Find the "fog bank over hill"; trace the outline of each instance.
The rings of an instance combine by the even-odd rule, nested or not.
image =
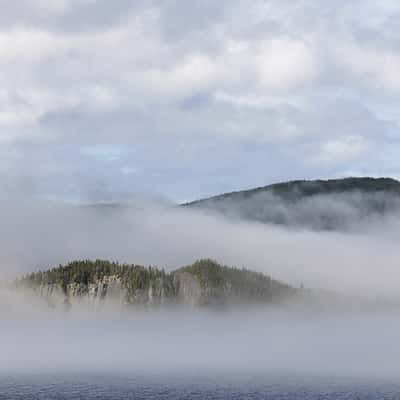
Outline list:
[[[270,223],[298,228],[306,228],[318,230],[363,230],[367,225],[392,216],[400,211],[400,182],[389,178],[353,178],[307,181],[291,181],[243,191],[228,193],[184,204],[185,207],[201,209],[221,214],[229,218],[240,219],[265,223]]]
[[[48,293],[58,285],[63,289],[61,301],[65,300],[65,293],[90,300],[87,294],[104,289],[109,277],[117,275],[116,285],[124,285],[126,296],[138,293],[132,283],[143,286],[141,279],[163,279],[166,284],[154,288],[167,295],[166,289],[179,290],[182,286],[175,284],[173,271],[182,266],[191,266],[183,272],[199,273],[194,260],[205,258],[216,259],[222,264],[259,271],[273,278],[280,292],[295,289],[296,296],[302,283],[308,291],[322,289],[369,299],[392,299],[398,305],[400,282],[398,239],[400,232],[400,219],[396,207],[396,190],[362,191],[349,193],[320,193],[301,197],[310,201],[320,195],[324,209],[343,209],[343,195],[353,196],[355,208],[367,198],[392,199],[395,206],[386,214],[386,208],[345,229],[312,229],[306,226],[277,224],[234,218],[194,207],[176,207],[144,202],[127,205],[81,207],[46,203],[2,204],[0,208],[0,278],[3,285],[22,274],[58,266],[73,260],[98,259],[141,264],[143,268],[120,268],[114,264],[95,264],[96,278],[90,265],[72,264],[49,273],[33,274],[28,278]],[[0,289],[0,319],[2,323],[0,373],[15,371],[117,371],[178,372],[220,369],[224,371],[243,370],[266,373],[271,370],[369,377],[398,375],[398,355],[396,351],[400,328],[397,308],[354,309],[345,304],[344,310],[331,309],[315,312],[306,308],[310,304],[320,305],[320,297],[300,308],[262,307],[221,312],[209,309],[176,311],[158,308],[126,313],[112,303],[109,309],[98,313],[83,306],[83,300],[73,304],[69,312],[60,312],[58,307],[51,307],[34,293],[25,292],[22,297],[16,290]],[[316,205],[298,199],[285,202],[294,205],[291,216],[298,219],[312,217]],[[230,277],[230,288],[239,289],[244,280],[240,272],[237,281]],[[250,274],[252,289],[258,288],[261,281],[257,274]],[[153,287],[151,293],[142,291],[144,301],[157,300]],[[205,285],[198,293],[201,302],[210,286]],[[210,287],[218,296],[220,287],[219,283]],[[101,277],[101,267],[110,272]]]
[[[356,231],[315,231],[227,218],[199,210],[185,207],[147,206],[105,207],[80,207],[50,204],[10,205],[3,204],[0,208],[0,238],[2,245],[0,252],[0,275],[3,280],[11,280],[23,273],[44,269],[78,259],[102,259],[144,265],[155,265],[168,271],[193,263],[196,259],[211,258],[223,264],[262,272],[278,280],[297,287],[302,284],[308,288],[322,288],[369,295],[398,296],[400,284],[400,274],[398,260],[398,239],[400,232],[400,224],[397,215],[390,218],[369,220],[364,229]]]

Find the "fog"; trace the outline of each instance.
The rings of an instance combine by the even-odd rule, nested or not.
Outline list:
[[[397,296],[400,283],[400,273],[398,265],[398,236],[400,232],[400,220],[397,214],[371,220],[362,230],[350,231],[320,231],[301,229],[229,219],[200,211],[163,206],[138,204],[134,206],[118,207],[106,206],[84,207],[63,206],[51,204],[37,205],[31,206],[5,206],[0,209],[1,224],[0,229],[0,272],[4,278],[10,279],[22,273],[54,266],[76,259],[88,258],[92,259],[99,258],[146,265],[156,265],[170,270],[191,263],[199,258],[212,258],[221,263],[260,271],[296,286],[302,284],[309,288],[317,288],[380,296]]]
[[[240,192],[225,196],[208,199],[193,203],[191,207],[196,207],[224,215],[232,219],[271,223],[290,227],[317,230],[330,230],[346,232],[362,232],[386,220],[394,217],[400,213],[400,199],[397,194],[389,191],[380,191],[362,192],[358,190],[353,190],[341,193],[320,193],[312,195],[306,195],[294,186],[292,190],[279,195],[270,190],[253,191],[252,193]],[[308,188],[318,188],[318,183],[308,182]]]
[[[56,315],[25,320],[17,319],[3,320],[0,347],[0,374],[73,372],[86,373],[106,372],[110,373],[207,374],[220,372],[231,373],[235,372],[267,374],[272,373],[314,375],[380,379],[384,378],[397,379],[399,353],[397,344],[400,331],[400,323],[394,314],[385,313],[330,314],[322,315],[299,315],[277,310],[262,310],[250,312],[215,313],[198,310],[194,312],[150,312],[120,316],[66,316]]]
[[[0,291],[0,372],[43,371],[209,371],[213,370],[290,371],[314,374],[336,374],[347,376],[395,377],[398,372],[400,320],[396,309],[373,311],[327,311],[320,313],[274,307],[221,312],[193,309],[137,311],[133,309],[127,312],[114,307],[97,314],[85,309],[65,313],[48,309],[41,300],[27,294],[23,296],[7,287],[7,283],[16,276],[39,268],[43,269],[78,258],[101,258],[125,262],[164,267],[168,270],[191,263],[198,258],[211,257],[222,263],[257,270],[296,286],[302,284],[308,288],[323,289],[372,298],[397,298],[400,285],[397,238],[400,231],[399,217],[395,214],[385,218],[368,220],[363,229],[339,231],[319,231],[278,226],[227,218],[196,210],[157,205],[147,205],[79,207],[51,204],[5,206],[0,209],[1,227],[0,271],[4,287]]]

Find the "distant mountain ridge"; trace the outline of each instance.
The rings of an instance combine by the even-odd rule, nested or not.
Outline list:
[[[239,196],[251,196],[254,194],[267,191],[284,198],[289,197],[293,199],[293,195],[302,196],[311,196],[319,194],[323,194],[342,193],[348,191],[357,190],[369,192],[386,191],[392,191],[400,195],[400,182],[392,178],[353,177],[346,177],[348,178],[321,180],[296,180],[271,184],[250,189],[229,192],[202,199],[196,200],[182,204],[184,206],[191,206],[213,200],[217,200]]]
[[[320,229],[344,229],[368,219],[400,211],[400,182],[391,178],[350,177],[350,178],[324,180],[300,180],[278,183],[258,188],[227,193],[183,204],[184,207],[207,210],[219,213],[226,216],[265,223]]]

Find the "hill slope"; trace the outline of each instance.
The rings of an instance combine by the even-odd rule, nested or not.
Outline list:
[[[225,305],[241,303],[262,303],[279,301],[295,295],[297,290],[262,274],[243,269],[232,268],[223,266],[209,259],[198,260],[193,264],[168,273],[161,269],[136,265],[121,264],[101,260],[91,261],[87,260],[77,261],[45,271],[41,271],[29,274],[16,281],[17,287],[32,289],[54,307],[62,305],[67,306],[84,301],[90,304],[98,305],[107,300],[126,305],[183,304],[196,305]]]
[[[260,222],[312,228],[317,229],[345,229],[359,223],[379,216],[383,216],[400,211],[400,182],[389,178],[366,178],[351,178],[307,181],[303,180],[280,183],[243,191],[228,193],[184,204],[181,206],[212,211],[229,217],[240,218]]]

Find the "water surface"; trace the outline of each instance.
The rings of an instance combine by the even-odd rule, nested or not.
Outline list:
[[[400,384],[390,382],[327,377],[278,376],[271,374],[254,376],[242,374],[213,374],[162,375],[153,374],[149,375],[95,374],[35,374],[1,375],[0,380],[0,399],[22,399],[26,400],[63,399],[69,400],[82,399],[225,399],[280,399],[290,400],[305,399],[309,400],[352,399],[400,399]]]

